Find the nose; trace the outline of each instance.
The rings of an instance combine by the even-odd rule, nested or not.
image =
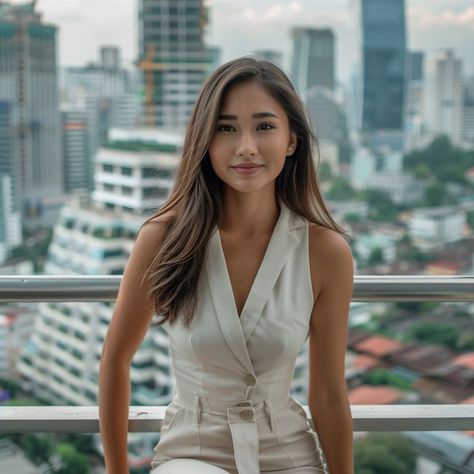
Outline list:
[[[252,156],[257,154],[257,146],[252,133],[242,133],[241,137],[238,143],[236,152],[238,156],[243,156],[247,155]]]

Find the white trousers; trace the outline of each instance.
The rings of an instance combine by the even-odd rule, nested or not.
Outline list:
[[[222,469],[214,465],[199,460],[183,458],[178,458],[167,461],[151,471],[150,474],[181,474],[185,473],[192,474],[228,474],[228,471]]]

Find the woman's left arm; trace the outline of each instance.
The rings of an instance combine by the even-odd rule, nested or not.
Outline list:
[[[347,343],[349,309],[353,288],[353,262],[351,249],[344,237],[334,231],[326,229],[319,231],[313,229],[310,233],[310,254],[311,268],[319,274],[313,280],[313,289],[316,297],[311,316],[309,339],[309,372],[308,405],[327,463],[329,474],[354,474],[353,455],[353,427],[345,377],[345,358]]]

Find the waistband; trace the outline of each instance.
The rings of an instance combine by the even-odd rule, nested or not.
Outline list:
[[[229,420],[246,416],[242,412],[251,413],[249,420],[256,420],[268,416],[270,421],[271,428],[273,432],[277,429],[274,412],[278,411],[286,407],[289,401],[289,394],[279,398],[273,397],[256,402],[250,399],[244,399],[233,401],[224,401],[211,399],[197,393],[187,395],[179,394],[174,395],[173,402],[193,410],[193,414],[194,426],[200,426],[200,416],[201,412],[218,415],[227,416]]]
[[[257,402],[250,399],[244,399],[233,401],[225,401],[212,399],[197,393],[187,395],[176,393],[172,401],[177,403],[190,409],[194,409],[196,405],[196,400],[198,400],[201,406],[201,410],[211,414],[222,415],[227,415],[227,408],[236,407],[253,407],[257,409],[261,408],[266,400],[268,400],[275,410],[278,411],[286,407],[290,398],[289,394],[279,397],[268,397]]]

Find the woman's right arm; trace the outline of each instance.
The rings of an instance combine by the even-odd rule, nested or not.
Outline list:
[[[105,460],[106,474],[128,474],[128,447],[127,442],[130,396],[130,368],[132,359],[143,340],[148,329],[150,320],[154,313],[153,306],[145,287],[146,281],[142,285],[141,280],[153,256],[157,253],[165,231],[165,225],[160,215],[160,220],[151,221],[141,228],[135,240],[131,254],[125,267],[111,321],[103,344],[99,375],[99,422]]]

